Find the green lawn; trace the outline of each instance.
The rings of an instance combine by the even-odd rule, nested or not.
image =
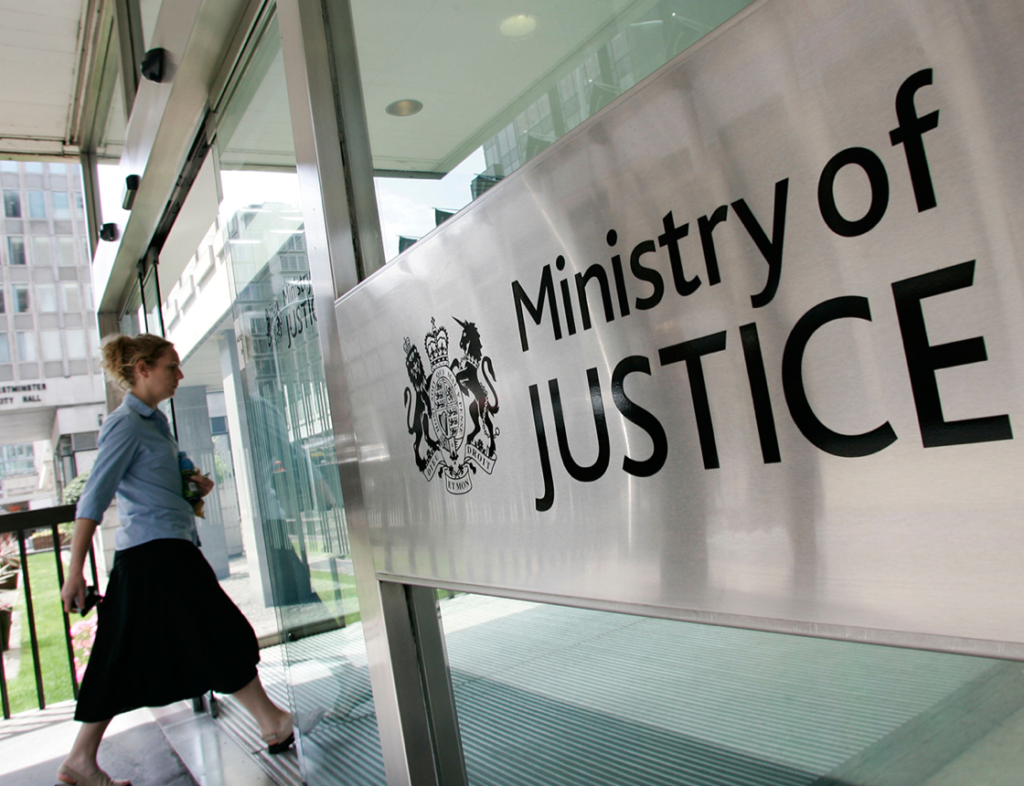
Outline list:
[[[28,556],[29,570],[43,678],[46,705],[74,698],[70,673],[55,559],[51,551]],[[23,591],[14,609],[14,618],[20,626],[21,663],[17,677],[8,681],[12,713],[39,708],[26,603]],[[78,619],[78,615],[73,615],[72,623]]]

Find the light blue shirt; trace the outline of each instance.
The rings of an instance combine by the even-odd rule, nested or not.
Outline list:
[[[120,551],[157,539],[176,538],[198,543],[193,509],[183,495],[182,480],[178,463],[178,446],[171,433],[168,421],[163,413],[148,406],[129,391],[120,406],[108,416],[100,431],[97,458],[77,505],[76,517],[101,521],[105,511],[116,494],[120,525],[115,534],[115,548]]]

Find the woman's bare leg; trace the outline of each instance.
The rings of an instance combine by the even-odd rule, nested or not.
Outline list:
[[[83,776],[89,777],[99,769],[97,758],[98,749],[104,734],[111,720],[109,719],[104,721],[82,724],[72,749],[65,760],[64,765]]]
[[[284,732],[283,737],[287,737],[291,730],[291,717],[290,713],[280,708],[271,701],[257,676],[242,689],[232,694],[253,717],[257,722],[264,739],[276,734]]]

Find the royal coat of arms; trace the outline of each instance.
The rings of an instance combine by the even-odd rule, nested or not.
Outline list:
[[[412,387],[407,387],[404,394],[408,433],[414,437],[413,450],[417,466],[429,482],[436,475],[443,476],[446,488],[451,494],[464,494],[472,489],[472,476],[479,469],[491,475],[496,459],[496,439],[499,433],[493,419],[498,410],[498,399],[494,384],[495,375],[490,357],[483,355],[480,335],[475,323],[454,319],[463,328],[459,345],[463,357],[449,361],[449,332],[432,318],[430,331],[425,335],[424,348],[431,369],[425,370],[419,349],[407,337],[404,342],[407,370]],[[467,436],[467,419],[471,426]]]

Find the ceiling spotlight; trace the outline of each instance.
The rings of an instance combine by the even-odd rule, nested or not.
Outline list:
[[[520,14],[509,17],[501,22],[499,29],[502,35],[509,38],[516,39],[524,38],[533,33],[537,26],[537,21],[534,16],[525,14]]]
[[[414,99],[404,99],[393,102],[384,109],[387,113],[394,116],[403,117],[413,115],[417,113],[423,109],[423,103]]]

